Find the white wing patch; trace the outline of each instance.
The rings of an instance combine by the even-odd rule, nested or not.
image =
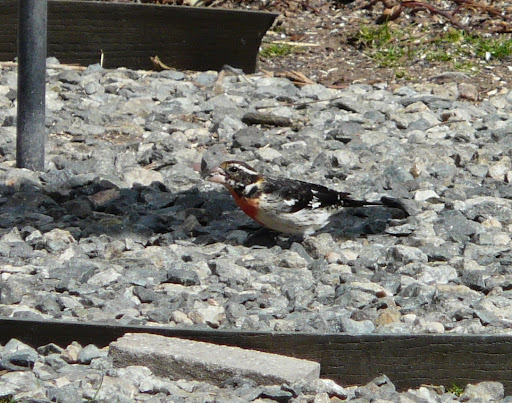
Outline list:
[[[312,200],[309,204],[310,208],[313,209],[319,208],[321,206],[321,202]]]
[[[288,199],[283,201],[284,203],[285,204],[291,207],[295,205],[296,204],[298,200],[296,199]]]
[[[319,208],[322,204],[322,202],[315,196],[309,201],[308,205],[311,209],[315,209]],[[312,190],[312,193],[318,193],[318,191]]]

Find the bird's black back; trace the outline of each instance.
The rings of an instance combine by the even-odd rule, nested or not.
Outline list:
[[[336,191],[321,185],[306,182],[297,180],[282,178],[273,178],[270,180],[266,180],[263,187],[263,192],[278,195],[289,207],[289,212],[292,213],[304,209],[311,209],[335,207],[358,207],[374,203],[356,200],[349,198],[350,193]]]

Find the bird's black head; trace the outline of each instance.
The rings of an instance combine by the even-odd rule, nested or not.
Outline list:
[[[238,192],[244,192],[248,187],[261,181],[262,177],[256,170],[249,165],[243,162],[231,160],[223,162],[216,167],[210,170],[208,180],[216,183],[220,183]]]

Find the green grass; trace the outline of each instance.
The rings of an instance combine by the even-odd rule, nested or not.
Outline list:
[[[447,388],[447,390],[448,392],[453,394],[458,397],[459,397],[463,394],[464,390],[464,387],[459,386],[454,383],[453,382],[452,386]]]
[[[492,57],[501,60],[508,58],[512,53],[512,39],[506,39],[501,37],[499,38],[483,38],[476,43],[476,52],[479,57],[484,57],[488,51]]]
[[[390,42],[393,38],[398,37],[398,30],[392,30],[387,23],[376,27],[367,26],[365,25],[360,27],[360,29],[356,37],[358,43],[364,47],[369,48],[376,48],[386,44]]]
[[[280,25],[281,26],[276,26],[272,27],[272,31],[273,31],[277,33],[284,33],[286,30],[284,26]]]
[[[427,60],[433,61],[448,62],[452,60],[452,55],[448,53],[441,51],[431,51],[433,52],[426,53],[426,56]]]
[[[394,74],[397,79],[404,79],[408,80],[411,78],[410,76],[405,70],[401,69],[397,69]]]
[[[465,38],[467,38],[468,37],[465,31],[461,30],[451,29],[441,35],[440,39],[441,39],[449,43],[457,43],[464,42]]]
[[[479,67],[472,62],[468,60],[466,61],[457,61],[453,62],[453,68],[458,71],[468,73],[473,73],[479,70]]]
[[[361,26],[353,41],[358,46],[364,50],[368,56],[377,61],[380,67],[395,67],[403,65],[403,61],[411,57],[409,46],[406,44],[411,38],[407,30],[397,28],[393,28],[387,23],[376,27],[368,26]]]
[[[380,67],[406,67],[407,63],[424,59],[428,61],[447,65],[452,68],[468,72],[475,71],[481,62],[507,59],[512,57],[512,39],[508,36],[504,35],[489,37],[467,32],[463,30],[453,29],[436,34],[431,31],[415,29],[415,26],[403,28],[386,23],[378,26],[362,25],[356,35],[350,39],[350,42],[364,51],[366,55],[376,61]]]
[[[266,58],[282,57],[290,54],[296,52],[297,47],[287,44],[272,44],[265,47],[260,51],[260,55]]]

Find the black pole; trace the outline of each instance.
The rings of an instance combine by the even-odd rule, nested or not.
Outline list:
[[[34,170],[44,170],[46,132],[45,134],[45,85],[47,38],[47,0],[19,0],[18,29],[18,88],[17,97],[18,101],[17,110],[17,149],[16,156],[18,168],[26,168]]]

